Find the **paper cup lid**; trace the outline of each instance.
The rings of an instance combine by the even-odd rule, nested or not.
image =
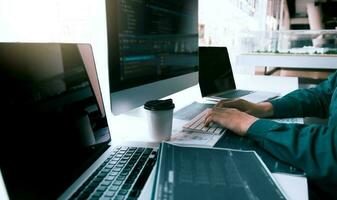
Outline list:
[[[145,103],[144,106],[145,109],[154,111],[163,110],[169,110],[174,108],[175,106],[172,100],[173,99],[168,99],[164,100],[152,100]]]

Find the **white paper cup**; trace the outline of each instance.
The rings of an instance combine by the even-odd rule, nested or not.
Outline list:
[[[144,106],[145,111],[146,111],[148,127],[149,134],[151,138],[155,141],[157,141],[170,140],[171,136],[172,128],[173,115],[174,105],[171,99],[167,99],[169,100],[156,100],[147,102]]]

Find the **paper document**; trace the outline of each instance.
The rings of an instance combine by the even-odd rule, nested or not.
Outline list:
[[[203,199],[258,199],[262,200],[279,199],[287,199],[287,197],[262,161],[254,151],[247,151],[218,148],[196,147],[190,147],[177,145],[166,143],[161,144],[159,159],[157,166],[154,189],[154,194],[153,199],[170,199],[175,200],[192,199],[196,200]]]
[[[291,123],[304,124],[304,118],[283,118],[281,119],[271,119],[274,121],[281,123]]]
[[[306,177],[296,176],[290,174],[278,173],[273,173],[274,178],[278,181],[279,185],[281,186],[286,193],[290,200],[307,200],[309,199],[308,194],[308,190],[307,181]]]

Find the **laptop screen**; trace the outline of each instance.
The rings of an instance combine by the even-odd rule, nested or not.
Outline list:
[[[84,62],[81,55],[88,56],[88,52],[80,52],[79,46],[91,49],[90,45],[86,44],[79,45],[75,44],[27,43],[0,43],[0,56],[1,126],[2,130],[0,134],[0,167],[10,199],[55,199],[107,148],[110,137],[106,119],[103,112],[102,103],[98,104],[97,100],[102,101],[97,95],[98,81],[91,85],[89,80],[98,80],[94,64],[87,66],[88,60]],[[94,93],[92,88],[97,89]]]
[[[199,84],[202,96],[203,97],[222,92],[229,90],[236,89],[234,78],[229,57],[226,47],[199,47]]]

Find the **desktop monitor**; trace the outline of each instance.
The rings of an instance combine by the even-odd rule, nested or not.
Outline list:
[[[106,0],[106,7],[107,21],[109,76],[111,103],[112,114],[119,114],[140,106],[149,100],[161,98],[192,86],[198,83],[198,0],[143,0],[135,1],[113,0]]]

